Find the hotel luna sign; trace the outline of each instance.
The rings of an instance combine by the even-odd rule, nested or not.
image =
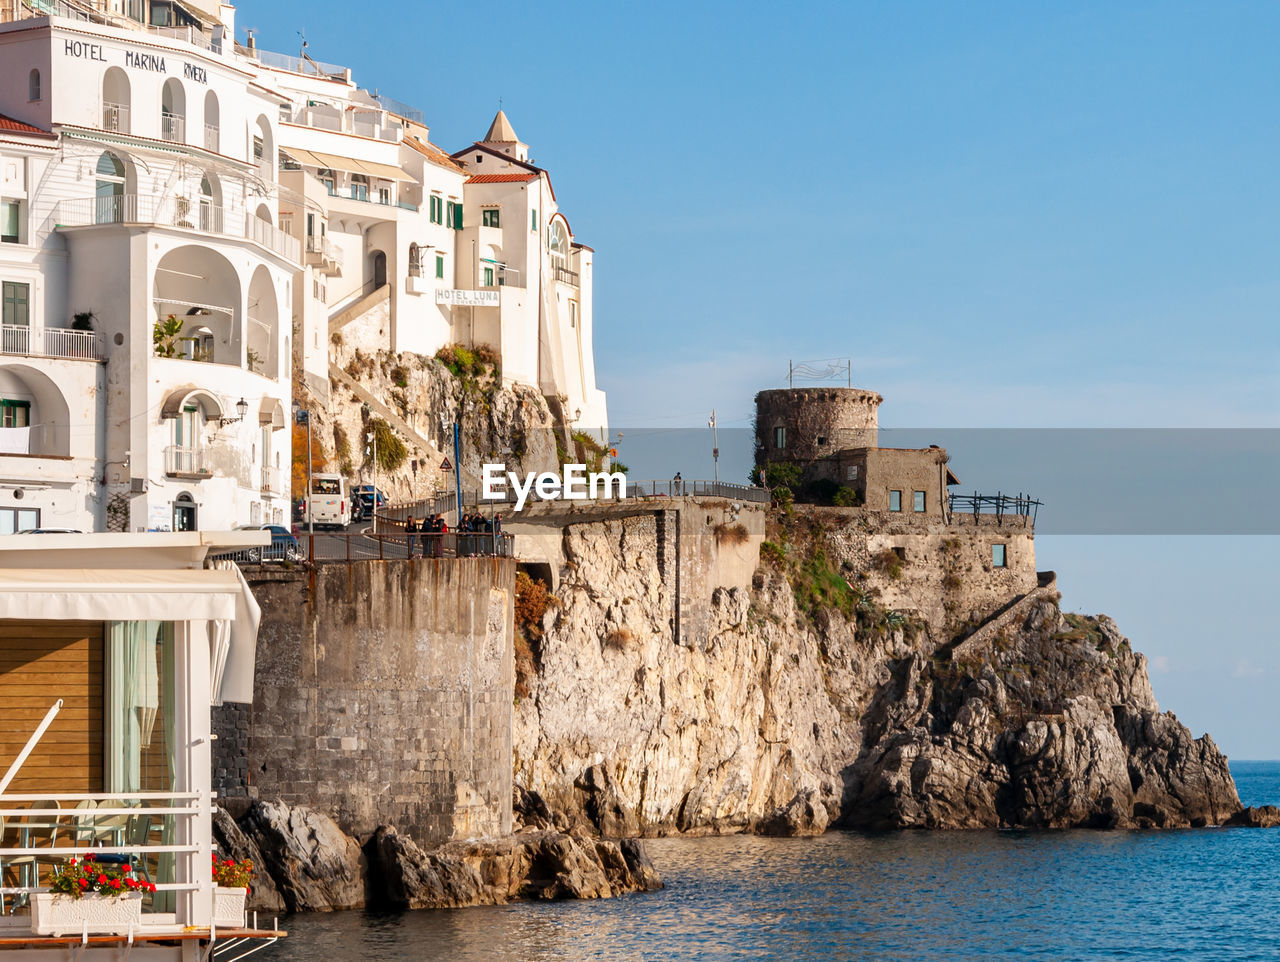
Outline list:
[[[169,72],[165,56],[157,53],[130,49],[124,51],[124,65],[131,69],[167,74]],[[107,50],[103,44],[72,40],[64,40],[64,55],[71,58],[108,63]],[[203,84],[208,84],[206,68],[181,60],[183,78]],[[109,51],[114,54],[118,51]]]

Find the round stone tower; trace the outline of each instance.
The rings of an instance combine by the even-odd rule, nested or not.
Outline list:
[[[852,388],[818,387],[812,388],[765,390],[756,394],[756,463],[783,462],[810,464],[828,458],[845,449],[876,446],[878,425],[877,409],[883,399],[877,392]]]

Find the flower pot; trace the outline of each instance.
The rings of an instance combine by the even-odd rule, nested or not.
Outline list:
[[[31,930],[35,935],[79,935],[87,929],[89,934],[127,934],[131,929],[136,930],[140,923],[142,894],[133,892],[116,896],[89,894],[76,898],[62,893],[38,893],[31,896]]]
[[[248,887],[234,887],[214,886],[213,924],[220,927],[241,928],[245,927]]]

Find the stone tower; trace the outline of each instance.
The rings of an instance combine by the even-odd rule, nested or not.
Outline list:
[[[765,390],[756,394],[756,465],[789,461],[805,468],[818,462],[831,459],[841,450],[877,446],[878,417],[877,410],[883,398],[876,392],[852,388],[822,387],[812,388]]]

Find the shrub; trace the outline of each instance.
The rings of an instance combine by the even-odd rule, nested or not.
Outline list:
[[[394,385],[402,389],[407,387],[408,381],[408,370],[402,365],[398,364],[391,369],[389,376]]]
[[[715,526],[714,533],[718,544],[741,545],[749,541],[749,533],[746,527],[740,523],[730,525],[723,522]]]
[[[951,591],[958,590],[962,585],[962,580],[959,575],[953,572],[947,572],[942,579],[942,585],[944,589]]]
[[[770,463],[764,468],[763,477],[766,486],[770,488],[787,487],[793,491],[799,488],[801,477],[801,470],[799,466],[791,463]]]
[[[393,472],[401,467],[407,458],[408,452],[406,446],[387,422],[379,418],[371,418],[366,425],[367,430],[374,432],[376,438],[377,470]],[[363,464],[367,466],[371,463],[374,446],[367,446]]]
[[[791,488],[784,485],[780,485],[772,489],[772,499],[775,504],[784,509],[788,509],[793,505],[794,497]]]
[[[799,566],[792,579],[792,585],[798,606],[812,615],[819,609],[838,609],[847,616],[854,616],[858,598],[843,576],[832,564],[824,551],[819,548]]]
[[[894,580],[900,580],[902,576],[904,560],[898,553],[891,548],[886,548],[874,557],[873,561],[877,568]]]
[[[766,540],[762,542],[760,550],[760,557],[762,562],[767,562],[779,567],[784,563],[786,556],[786,547],[775,542]]]
[[[611,631],[606,635],[605,640],[606,645],[615,649],[620,650],[624,649],[630,645],[635,639],[635,634],[627,626],[622,626]]]
[[[833,505],[845,507],[857,506],[861,504],[861,499],[856,489],[846,485],[840,485],[832,498]]]
[[[544,582],[530,577],[525,571],[517,571],[514,611],[515,637],[514,642],[515,668],[515,695],[517,700],[530,696],[532,679],[536,675],[543,632],[542,624],[545,613],[554,601]]]

